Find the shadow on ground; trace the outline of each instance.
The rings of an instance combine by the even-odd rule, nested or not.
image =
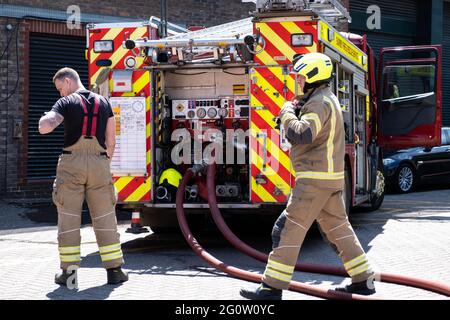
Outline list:
[[[71,290],[64,286],[61,286],[46,295],[50,300],[104,300],[108,298],[112,293],[112,292],[123,284],[113,285],[104,284],[98,286],[89,288],[84,290],[80,290],[76,289],[75,290]]]
[[[10,202],[0,201],[0,230],[9,230],[35,228],[51,226],[57,226],[57,208],[50,202]],[[82,217],[82,225],[91,224],[90,214],[86,204],[83,206]],[[126,211],[117,210],[117,219],[120,221],[126,221],[131,219],[131,213]]]
[[[34,222],[40,223],[44,223],[57,224],[57,209],[53,204],[43,203],[35,204],[28,207],[28,210],[24,214],[28,219]],[[82,225],[93,223],[90,216],[89,210],[86,204],[84,204],[82,212]],[[131,213],[125,211],[117,210],[117,220],[121,221],[131,220]]]

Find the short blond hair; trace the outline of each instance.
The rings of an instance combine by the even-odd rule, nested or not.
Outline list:
[[[80,82],[80,78],[79,75],[76,70],[66,67],[57,71],[53,78],[53,82],[54,84],[56,80],[60,80],[61,81],[66,78],[69,78],[75,81]]]

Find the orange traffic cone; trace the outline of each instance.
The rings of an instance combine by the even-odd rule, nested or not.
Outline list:
[[[136,234],[145,233],[149,232],[149,230],[141,225],[140,212],[138,211],[133,211],[132,214],[131,227],[126,230],[127,233],[131,233]]]

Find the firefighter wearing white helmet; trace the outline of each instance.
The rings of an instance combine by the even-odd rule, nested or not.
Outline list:
[[[281,299],[283,289],[288,289],[303,241],[308,230],[315,220],[342,260],[345,268],[352,280],[351,284],[335,290],[366,295],[375,293],[373,282],[374,275],[367,258],[347,218],[343,196],[344,182],[344,165],[345,145],[343,116],[338,99],[332,92],[329,84],[334,78],[331,58],[321,53],[309,53],[294,60],[294,71],[298,76],[299,84],[303,89],[304,95],[284,105],[280,114],[281,123],[292,146],[290,158],[296,173],[296,181],[286,208],[277,220],[272,231],[273,249],[269,257],[261,284],[256,290],[241,290],[241,295],[249,299]],[[296,109],[300,111],[297,116]]]

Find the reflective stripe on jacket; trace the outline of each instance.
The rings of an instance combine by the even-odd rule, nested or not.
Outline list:
[[[284,106],[279,117],[285,130],[287,139],[291,142],[292,146],[290,154],[290,158],[296,173],[296,180],[301,180],[301,183],[312,184],[322,188],[337,189],[342,189],[344,186],[344,172],[345,138],[344,124],[342,112],[338,99],[331,91],[329,87],[323,87],[316,90],[308,101],[301,109],[299,117],[296,116],[294,107],[291,102],[287,102]]]

